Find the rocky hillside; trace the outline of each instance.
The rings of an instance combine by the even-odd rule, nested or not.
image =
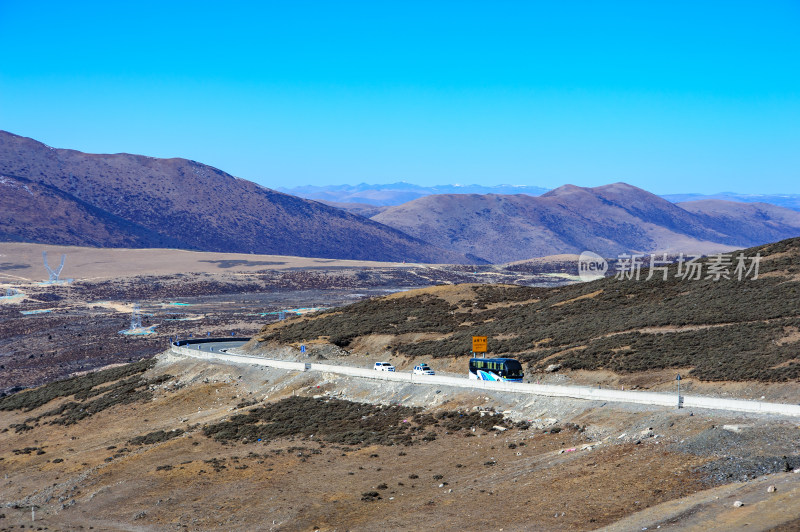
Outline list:
[[[371,218],[441,247],[496,263],[522,260],[534,257],[590,250],[611,258],[621,253],[661,251],[680,252],[708,252],[751,246],[800,235],[800,216],[797,212],[774,206],[756,206],[741,204],[741,210],[717,201],[702,202],[705,208],[694,204],[675,205],[651,193],[623,183],[590,188],[566,185],[538,197],[526,195],[452,195],[429,196],[390,208]]]
[[[184,159],[160,159],[128,154],[99,155],[49,147],[35,140],[0,131],[0,238],[6,241],[121,247],[171,247],[207,251],[273,254],[371,260],[466,263],[462,254],[437,248],[397,230],[329,206],[274,191],[200,163]]]
[[[115,215],[48,184],[10,175],[0,175],[0,201],[3,207],[0,211],[0,241],[63,244],[78,244],[96,247],[155,248],[182,247],[183,241]]]
[[[676,276],[678,265],[671,265],[665,281],[660,271],[647,282],[645,270],[639,280],[610,278],[558,288],[459,285],[435,287],[361,302],[327,313],[266,326],[255,339],[262,344],[327,341],[349,349],[358,349],[360,345],[377,345],[368,339],[377,337],[389,353],[411,357],[468,357],[473,335],[489,336],[490,354],[515,357],[528,363],[528,371],[542,371],[554,364],[566,370],[604,370],[619,374],[672,369],[705,381],[799,381],[800,362],[796,356],[800,347],[800,237],[742,251],[744,259],[761,255],[757,280],[745,271],[740,281],[735,273],[736,257],[727,271],[730,279],[706,278],[714,258],[704,261],[700,281]]]

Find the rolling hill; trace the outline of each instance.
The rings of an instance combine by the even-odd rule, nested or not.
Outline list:
[[[698,194],[694,193],[674,194],[667,194],[660,196],[674,203],[692,202],[710,200],[720,200],[741,203],[764,203],[781,207],[797,211],[800,211],[800,194],[742,194],[731,192],[724,192],[715,194]]]
[[[438,246],[496,263],[564,253],[579,253],[587,249],[609,257],[625,252],[709,252],[756,245],[800,235],[800,216],[797,212],[774,206],[705,202],[701,205],[672,203],[646,191],[623,183],[618,183],[599,187],[589,188],[566,185],[537,197],[526,195],[451,195],[428,196],[387,209],[371,218]]]
[[[32,139],[0,131],[0,238],[9,241],[106,247],[169,247],[205,251],[274,254],[362,260],[467,263],[460,253],[440,249],[387,226],[320,203],[284,194],[235,177],[215,168],[185,159],[161,159],[129,154],[88,154],[72,150],[54,149]]]
[[[697,200],[699,201],[682,202],[677,205],[700,218],[703,224],[729,235],[735,235],[745,241],[754,242],[773,241],[784,238],[788,235],[796,235],[800,226],[800,212],[786,208],[762,202],[744,203],[735,201],[717,200]]]

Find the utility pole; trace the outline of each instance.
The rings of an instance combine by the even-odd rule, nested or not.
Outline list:
[[[133,307],[130,325],[130,331],[134,331],[138,330],[142,328],[142,322],[140,306],[137,302]]]
[[[63,269],[66,255],[62,254],[60,264],[58,268],[54,269],[49,266],[47,260],[47,251],[42,251],[44,266],[47,271],[49,276],[48,284],[58,284],[60,274]]]

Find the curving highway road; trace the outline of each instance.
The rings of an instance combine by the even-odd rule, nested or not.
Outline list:
[[[650,405],[678,408],[678,394],[613,390],[579,386],[550,385],[523,383],[512,383],[472,380],[465,377],[435,376],[415,376],[405,372],[378,372],[368,368],[301,362],[292,362],[236,353],[235,349],[242,346],[250,339],[242,338],[222,338],[218,339],[190,340],[172,344],[171,349],[173,353],[213,362],[257,365],[295,371],[319,371],[369,379],[411,383],[417,385],[431,385],[478,389],[597,401]],[[680,403],[683,408],[697,408],[738,412],[800,417],[800,405],[733,399],[680,395]]]

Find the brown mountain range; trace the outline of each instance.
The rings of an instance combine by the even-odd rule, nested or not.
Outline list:
[[[10,241],[112,247],[170,247],[194,250],[290,255],[346,259],[462,263],[468,260],[459,253],[441,249],[371,220],[316,202],[277,192],[194,161],[183,159],[161,159],[129,154],[88,154],[72,150],[51,148],[35,140],[0,131],[0,239]]]
[[[429,195],[382,211],[341,204],[328,205],[277,192],[203,164],[185,159],[160,159],[128,154],[96,155],[49,147],[34,140],[0,131],[0,240],[105,247],[166,247],[209,251],[293,255],[348,259],[453,263],[478,262],[505,262],[589,250],[611,257],[623,252],[711,252],[760,244],[800,235],[800,212],[768,204],[707,200],[675,204],[624,182],[590,189],[566,185],[542,195],[454,194]]]
[[[579,253],[588,249],[606,256],[614,256],[624,252],[665,252],[706,253],[756,245],[800,235],[800,212],[765,204],[747,204],[712,200],[676,205],[644,190],[622,183],[591,188],[566,185],[538,197],[526,195],[445,195],[429,196],[387,209],[371,218],[440,247],[498,263],[563,253]]]

